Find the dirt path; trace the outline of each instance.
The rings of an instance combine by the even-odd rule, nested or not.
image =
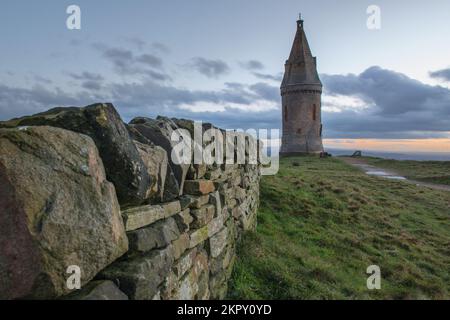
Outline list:
[[[368,164],[366,160],[362,158],[340,157],[338,158],[341,159],[345,162],[358,168],[364,172],[369,175],[376,176],[389,179],[406,181],[407,182],[412,183],[418,186],[422,186],[438,190],[450,191],[450,186],[446,185],[437,184],[408,179],[389,169],[385,169],[381,168]]]

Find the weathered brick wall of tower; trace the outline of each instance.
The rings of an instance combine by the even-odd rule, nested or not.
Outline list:
[[[321,121],[321,93],[316,86],[312,86],[299,85],[285,88],[282,93],[283,117],[283,126],[282,153],[317,153],[323,151],[321,132],[322,128]]]

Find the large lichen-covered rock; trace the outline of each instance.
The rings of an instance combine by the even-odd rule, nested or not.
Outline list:
[[[150,177],[152,182],[148,190],[146,197],[150,202],[163,202],[166,200],[164,196],[165,195],[164,190],[166,181],[168,166],[168,159],[166,151],[162,148],[158,146],[141,143],[137,141],[134,141],[143,162],[147,169],[148,174]]]
[[[150,139],[153,135],[145,135],[142,133],[147,131],[147,128],[142,129],[139,125],[129,124],[127,128],[139,151],[144,164],[148,166],[147,161],[154,161],[158,158],[162,158],[159,166],[160,170],[160,178],[157,183],[158,187],[159,187],[157,197],[151,198],[152,202],[165,202],[173,200],[179,197],[180,193],[180,188],[174,172],[170,163],[170,152],[168,148],[165,149],[158,144],[153,143]],[[165,156],[155,156],[153,151],[160,152],[164,150]],[[150,165],[149,171],[149,175],[152,176],[153,168],[154,166]],[[158,198],[160,194],[161,198]]]
[[[66,273],[69,266],[75,265],[81,267],[81,283],[85,284],[100,271],[127,251],[128,243],[113,184],[107,181],[103,165],[94,142],[87,136],[59,128],[38,126],[13,129],[0,129],[0,299],[29,298],[50,298],[69,293],[65,280],[71,275]]]
[[[137,133],[152,143],[163,148],[167,153],[171,170],[173,173],[176,180],[176,185],[168,185],[166,192],[171,192],[175,198],[176,197],[182,194],[185,179],[191,163],[184,164],[180,159],[173,159],[172,151],[176,142],[172,142],[172,135],[174,131],[180,129],[171,119],[163,117],[159,117],[155,119],[140,117],[132,120],[129,124],[130,130]]]
[[[68,108],[56,108],[37,114],[0,123],[0,127],[37,126],[50,126],[62,128],[85,134],[89,136],[94,140],[104,164],[107,177],[115,186],[119,201],[122,206],[138,205],[144,202],[149,194],[149,189],[152,183],[145,166],[135,145],[132,140],[126,127],[112,104],[96,104],[81,108],[72,107]]]

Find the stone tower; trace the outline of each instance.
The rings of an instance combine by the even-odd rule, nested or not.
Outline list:
[[[280,151],[280,155],[291,155],[309,153],[319,153],[323,151],[322,138],[321,109],[321,104],[322,84],[319,78],[317,70],[316,58],[312,56],[304,30],[303,25],[303,20],[300,18],[297,22],[297,30],[289,58],[285,64],[285,72],[281,87],[282,105],[282,143]]]

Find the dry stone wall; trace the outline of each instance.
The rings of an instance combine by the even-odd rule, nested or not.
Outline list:
[[[137,118],[125,125],[111,104],[97,104],[82,108],[59,108],[35,115],[0,123],[0,299],[34,298],[87,299],[220,299],[226,296],[228,283],[236,256],[236,245],[244,230],[255,230],[259,196],[260,165],[256,164],[177,164],[171,157],[171,133],[180,127],[192,133],[193,121],[163,118]],[[71,265],[80,266],[82,290],[67,289],[67,268]],[[207,130],[212,125],[204,125],[202,130]]]

